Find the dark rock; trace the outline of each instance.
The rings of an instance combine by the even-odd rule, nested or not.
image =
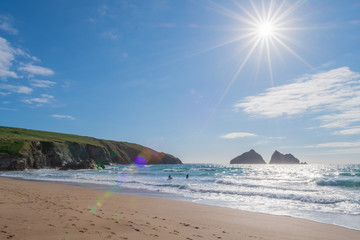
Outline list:
[[[238,156],[230,161],[230,164],[266,164],[266,163],[263,159],[261,155],[257,153],[252,149],[250,151],[246,152],[239,156]]]
[[[300,161],[291,154],[285,154],[285,155],[277,151],[275,151],[272,156],[270,161],[269,164],[300,164]]]

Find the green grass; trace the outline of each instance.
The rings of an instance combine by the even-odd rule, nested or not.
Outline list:
[[[0,155],[17,155],[22,150],[26,150],[30,146],[30,142],[36,141],[47,142],[53,142],[57,144],[63,144],[66,142],[74,142],[79,144],[84,145],[88,144],[102,147],[98,140],[94,138],[75,135],[51,132],[31,130],[25,129],[5,127],[0,127]]]
[[[75,135],[51,132],[32,130],[16,128],[4,127],[0,127],[0,141],[9,141],[13,142],[18,141],[51,141],[60,143],[67,142],[75,142],[81,144],[89,144],[97,146],[101,146],[98,140],[94,138]]]
[[[114,155],[118,155],[119,151],[114,144],[114,141],[100,140],[95,138],[61,133],[43,131],[24,129],[18,128],[4,127],[0,126],[0,155],[17,155],[22,150],[26,150],[30,147],[30,143],[35,141],[44,142],[49,142],[61,145],[67,142],[73,142],[77,143],[81,145],[85,145],[89,144],[94,146],[105,147],[102,142],[106,142],[106,143],[110,148],[110,154]],[[141,151],[144,147],[140,145],[132,143],[125,142],[121,142],[124,146]]]

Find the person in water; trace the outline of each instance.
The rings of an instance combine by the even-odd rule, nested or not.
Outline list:
[[[186,177],[187,180],[189,178],[189,174],[187,174]]]
[[[168,177],[168,180],[171,180],[172,178],[170,174]]]

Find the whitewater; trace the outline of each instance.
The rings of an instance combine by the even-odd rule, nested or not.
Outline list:
[[[0,176],[32,180],[51,181],[73,184],[116,192],[127,192],[132,189],[131,193],[145,194],[179,199],[198,203],[232,208],[249,211],[288,216],[312,220],[360,230],[360,165],[318,165],[314,164],[302,165],[228,165],[206,164],[158,165],[134,165],[111,165],[102,170],[72,170],[64,171],[52,169],[29,170],[13,172],[0,172]],[[190,178],[185,179],[188,173]],[[172,179],[168,180],[170,174]]]

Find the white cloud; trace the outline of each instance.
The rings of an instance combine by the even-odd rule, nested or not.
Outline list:
[[[31,98],[23,100],[24,103],[31,104],[36,104],[38,106],[42,106],[43,104],[47,104],[51,102],[52,98],[53,100],[54,98],[52,95],[44,94],[39,95],[42,97],[35,98]]]
[[[10,45],[7,40],[1,37],[0,38],[0,76],[1,78],[5,78],[9,77],[16,78],[18,77],[16,73],[10,70],[13,60],[14,62],[15,56],[14,58],[15,51]]]
[[[31,86],[39,88],[48,88],[53,86],[57,83],[52,81],[46,80],[35,80],[35,79],[30,81]]]
[[[7,111],[17,111],[17,109],[11,108],[0,108],[0,110]]]
[[[14,63],[18,63],[20,61],[16,60],[16,56],[20,56],[35,62],[41,61],[39,59],[33,56],[32,56],[19,48],[13,48],[9,42],[4,38],[0,37],[0,78],[6,79],[10,77],[11,78],[19,78],[19,74],[12,70],[13,66]],[[52,70],[41,67],[37,67],[39,69],[33,68],[38,66],[30,67],[33,65],[29,64],[28,64],[23,67],[19,68],[21,69],[31,73],[35,73],[36,71],[40,73],[47,73],[47,75],[49,75],[54,74]]]
[[[25,71],[31,74],[37,75],[41,75],[46,76],[53,75],[54,73],[54,71],[48,68],[43,67],[30,64],[27,64],[22,67],[19,67],[19,70]]]
[[[10,93],[17,93],[28,94],[32,92],[32,89],[26,86],[19,86],[8,84],[0,84],[0,89],[5,90],[8,92],[3,94],[6,95]]]
[[[314,147],[329,148],[336,148],[353,147],[360,147],[360,141],[356,141],[358,142],[336,142],[324,143],[318,144]]]
[[[106,31],[101,33],[101,37],[113,40],[119,39],[120,37],[120,35],[110,30]]]
[[[75,118],[71,116],[67,115],[62,115],[55,114],[51,115],[51,117],[59,119],[66,119],[75,120]]]
[[[235,105],[236,110],[242,109],[247,113],[266,118],[272,118],[284,116],[292,116],[300,114],[317,112],[320,116],[316,118],[324,123],[320,127],[329,128],[342,128],[351,126],[353,124],[360,122],[360,74],[352,71],[347,67],[343,67],[324,72],[305,76],[295,81],[294,83],[267,89],[265,92],[256,96],[250,96]]]
[[[339,149],[335,149],[328,151],[328,154],[360,154],[360,148],[343,148]]]
[[[336,131],[335,130],[334,134],[341,135],[349,135],[360,134],[360,127],[354,127],[356,128],[352,128]]]
[[[13,27],[13,21],[11,17],[3,15],[0,15],[0,30],[2,30],[8,33],[9,34],[13,35],[17,35],[18,34],[18,30]]]
[[[233,132],[235,133],[231,133],[220,136],[220,138],[231,139],[239,138],[248,137],[252,137],[257,136],[256,134],[243,132]]]

